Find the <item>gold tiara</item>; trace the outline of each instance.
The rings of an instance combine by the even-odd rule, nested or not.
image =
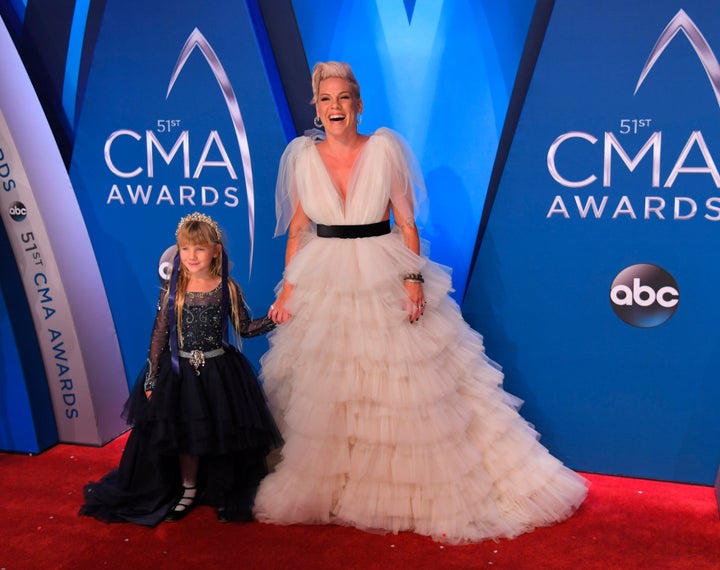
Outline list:
[[[179,223],[175,234],[177,238],[182,228],[187,224],[193,222],[203,222],[211,226],[215,230],[217,237],[217,241],[221,242],[221,232],[216,221],[209,216],[198,212],[194,212],[182,218]]]

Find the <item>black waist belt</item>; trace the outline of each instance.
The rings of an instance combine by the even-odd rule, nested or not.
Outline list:
[[[343,238],[348,239],[372,237],[390,234],[390,220],[385,220],[377,223],[361,225],[327,225],[317,224],[317,236],[325,238]]]

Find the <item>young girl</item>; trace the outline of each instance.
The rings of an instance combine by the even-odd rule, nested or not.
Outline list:
[[[108,522],[126,521],[153,526],[164,520],[179,521],[199,503],[216,507],[219,520],[250,520],[252,504],[259,481],[267,473],[265,455],[280,443],[280,436],[248,359],[228,341],[228,319],[239,335],[246,338],[265,333],[275,326],[269,318],[250,320],[240,287],[228,276],[228,262],[217,223],[207,215],[194,213],[181,219],[176,232],[178,250],[170,280],[162,289],[152,334],[148,361],[127,403],[123,415],[133,427],[118,467],[101,480],[85,486],[85,503],[79,512]]]

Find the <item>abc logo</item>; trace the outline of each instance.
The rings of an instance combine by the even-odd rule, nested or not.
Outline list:
[[[675,312],[679,303],[680,297],[678,286],[672,275],[659,266],[648,264],[636,264],[623,269],[615,278],[611,286],[610,295],[611,306],[618,317],[626,323],[636,327],[647,328],[659,326],[671,318]]]
[[[174,259],[177,253],[177,245],[172,245],[165,250],[161,256],[158,265],[158,274],[162,282],[169,281],[171,277]]]
[[[15,221],[20,221],[24,220],[28,213],[26,207],[20,202],[14,202],[10,207],[8,211],[11,218]]]

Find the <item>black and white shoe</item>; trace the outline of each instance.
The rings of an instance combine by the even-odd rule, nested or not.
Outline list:
[[[195,506],[196,488],[195,486],[189,487],[183,486],[183,491],[171,508],[165,518],[165,521],[170,522],[175,522],[180,520],[186,516]]]

